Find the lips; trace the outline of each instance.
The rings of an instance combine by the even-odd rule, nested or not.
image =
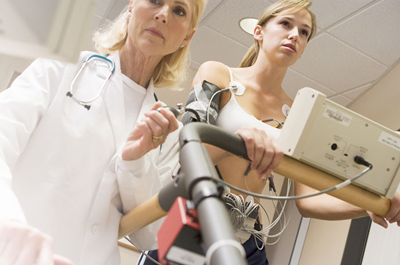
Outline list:
[[[164,39],[164,37],[162,33],[160,32],[162,31],[160,31],[155,28],[151,27],[152,28],[147,28],[146,31],[147,32],[154,36],[158,37],[162,39]]]
[[[296,52],[296,48],[295,45],[291,43],[287,43],[287,44],[282,45],[287,48],[293,52]]]

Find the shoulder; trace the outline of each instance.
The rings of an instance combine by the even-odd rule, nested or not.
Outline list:
[[[226,65],[220,62],[214,61],[207,61],[200,66],[198,71],[200,74],[213,75],[217,76],[220,74],[229,73],[228,69]]]
[[[68,62],[60,60],[51,59],[47,58],[39,58],[35,60],[31,65],[37,68],[49,68],[49,70],[54,69],[63,68],[69,65],[80,65],[87,58],[92,55],[97,53],[86,51],[84,51],[80,53],[79,57],[76,62]]]
[[[216,85],[220,88],[222,89],[229,86],[230,78],[230,74],[227,66],[224,64],[220,62],[212,61],[207,61],[200,66],[197,74],[198,82],[202,82],[205,80],[212,83]]]

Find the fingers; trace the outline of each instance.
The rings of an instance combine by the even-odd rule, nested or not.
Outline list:
[[[175,130],[179,128],[178,122],[174,114],[169,110],[165,108],[160,107],[161,104],[158,101],[152,108],[149,112],[145,113],[145,117],[143,121],[147,126],[151,132],[152,140],[161,144],[164,142],[168,134]]]
[[[377,215],[370,212],[367,212],[368,214],[371,218],[373,222],[385,228],[389,227],[388,226],[387,222],[386,222],[385,218],[382,217]]]
[[[51,238],[43,234],[38,231],[32,231],[26,235],[26,237],[22,243],[23,247],[18,246],[19,250],[18,251],[19,255],[17,260],[15,264],[32,264],[32,261],[36,261],[36,264],[53,265],[53,261],[52,257],[53,253],[53,243]]]
[[[53,243],[51,238],[49,237],[44,237],[43,240],[37,260],[37,264],[50,265],[54,265],[53,258]]]
[[[254,128],[240,128],[236,133],[244,140],[248,156],[252,160],[251,165],[252,170],[256,170],[260,178],[268,177],[272,172],[278,166],[281,161],[283,157],[283,151],[278,145],[273,137],[267,135],[264,131]]]
[[[400,197],[399,193],[396,192],[391,201],[391,207],[387,215],[386,214],[386,219],[387,219],[389,223],[396,223],[396,221],[399,227],[400,225]]]
[[[53,265],[53,242],[51,238],[37,229],[20,222],[14,221],[2,221],[0,224],[0,264],[5,265],[21,265],[30,264]]]

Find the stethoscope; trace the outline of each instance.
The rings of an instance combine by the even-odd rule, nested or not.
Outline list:
[[[90,110],[91,105],[90,104],[98,98],[99,98],[107,83],[110,79],[115,70],[115,63],[111,60],[104,56],[103,56],[95,54],[90,56],[89,56],[83,63],[77,74],[73,80],[70,86],[70,88],[66,95],[66,96],[70,97],[76,102],[84,107],[88,110]],[[74,96],[73,91],[74,85],[77,79],[83,70],[84,68],[91,60],[96,60],[104,62],[108,65],[108,68],[110,72],[97,95],[96,95],[91,99],[84,101],[85,100],[80,100]]]

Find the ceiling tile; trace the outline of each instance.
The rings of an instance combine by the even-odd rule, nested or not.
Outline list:
[[[247,47],[244,46],[211,29],[205,26],[201,26],[195,34],[191,43],[191,56],[194,61],[201,64],[207,61],[213,60],[214,61],[219,61],[228,65],[232,67],[236,67],[240,62],[244,55],[247,51]]]
[[[357,86],[371,82],[380,77],[388,68],[367,57],[327,34],[321,34],[309,43],[307,48],[301,59],[292,67],[292,69],[314,80],[318,83],[326,87],[339,93],[346,91]]]
[[[97,15],[94,15],[93,17],[91,29],[92,29],[92,32],[96,30],[97,30],[101,23],[103,18]]]
[[[98,0],[97,9],[96,7],[95,14],[99,16],[104,17],[106,13],[109,8],[110,4],[111,4],[115,1],[113,0]]]
[[[349,105],[351,102],[351,100],[350,100],[345,97],[341,95],[335,95],[337,96],[328,97],[328,99],[341,105],[345,107]]]
[[[400,23],[400,0],[385,0],[379,2],[375,5],[365,10],[356,16],[349,19],[329,31],[329,33],[339,38],[351,46],[356,48],[387,66],[390,66],[397,61],[400,56],[399,41],[400,43],[400,27],[398,26]]]
[[[187,77],[186,81],[179,85],[183,89],[180,91],[176,91],[169,89],[165,88],[159,89],[161,88],[155,88],[155,92],[158,98],[169,106],[174,107],[179,103],[183,103],[185,105],[187,99],[191,88],[192,81],[197,71],[196,69],[189,68],[187,73]]]
[[[289,68],[287,72],[284,81],[283,79],[282,88],[284,89],[288,96],[294,99],[299,89],[300,89],[304,87],[309,87],[314,89],[326,95],[326,96],[330,96],[335,94],[337,93],[325,87],[306,77],[294,71]]]
[[[201,19],[200,17],[200,22],[201,22],[205,19],[206,19],[209,14],[223,1],[221,0],[208,0],[207,3],[206,7],[203,13]]]
[[[254,43],[253,37],[240,29],[239,24],[240,19],[247,17],[253,17],[258,18],[262,10],[270,4],[270,2],[263,0],[252,0],[250,4],[244,4],[245,1],[241,0],[226,0],[214,10],[214,12],[205,19],[203,23],[208,26],[232,39],[249,47]],[[264,7],[261,10],[260,7]]]
[[[350,1],[346,0],[334,0],[336,1],[328,0],[316,0],[318,1],[313,1],[310,10],[316,15],[318,27],[324,29],[329,26],[335,23],[339,20],[342,19],[366,5],[374,1],[375,0],[354,0]]]
[[[108,19],[112,21],[119,16],[124,8],[129,4],[129,0],[114,0],[114,2],[111,9],[110,10],[107,16],[107,20]]]
[[[366,91],[370,88],[371,88],[372,84],[373,83],[371,83],[354,89],[352,89],[344,93],[341,94],[351,100],[355,100],[357,98]]]

